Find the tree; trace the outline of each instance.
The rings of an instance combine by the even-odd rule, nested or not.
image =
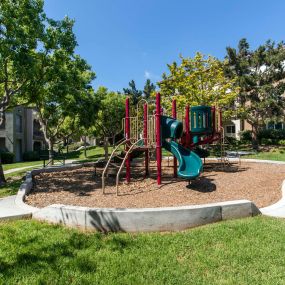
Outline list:
[[[0,3],[0,124],[2,124],[6,110],[16,103],[16,101],[23,93],[23,89],[29,84],[32,77],[35,63],[33,51],[37,48],[38,39],[41,38],[44,27],[43,22],[45,18],[45,14],[43,12],[43,0],[1,0]],[[0,162],[0,183],[5,182],[1,161]]]
[[[109,158],[108,157],[108,144],[109,138],[112,138],[113,146],[115,143],[115,139],[118,134],[122,133],[122,120],[125,114],[125,96],[119,94],[114,92],[109,92],[107,88],[103,87],[99,87],[96,93],[97,97],[100,98],[100,109],[98,113],[98,118],[95,125],[95,135],[100,136],[104,139],[104,143],[105,159]]]
[[[258,150],[257,134],[261,127],[263,127],[267,120],[284,118],[285,97],[284,99],[285,83],[284,84],[285,75],[285,49],[283,41],[277,44],[269,40],[264,44],[260,46],[255,50],[250,50],[250,47],[246,39],[241,39],[238,45],[238,49],[227,47],[226,66],[226,73],[229,78],[237,77],[236,85],[240,88],[240,90],[237,102],[240,106],[239,109],[239,117],[248,121],[252,128],[253,140],[253,147]]]
[[[54,145],[57,141],[65,121],[67,118],[79,116],[83,113],[89,115],[86,113],[90,100],[94,93],[90,85],[95,76],[87,62],[79,56],[74,54],[74,50],[77,43],[73,31],[73,21],[66,17],[64,20],[60,21],[47,20],[48,24],[45,30],[41,49],[36,52],[37,64],[34,70],[33,81],[27,90],[26,94],[35,106],[39,114],[39,120],[41,124],[45,139],[49,148],[49,159],[53,164],[53,155]]]
[[[125,95],[129,96],[131,100],[131,104],[134,106],[137,105],[137,104],[142,97],[143,91],[137,89],[136,86],[134,79],[129,82],[129,87],[131,88],[123,88],[123,91]]]
[[[199,105],[214,105],[223,108],[225,112],[231,110],[231,107],[238,93],[238,88],[234,85],[236,78],[229,79],[225,77],[224,72],[223,63],[211,56],[207,57],[203,56],[201,53],[197,53],[194,58],[185,58],[180,55],[181,63],[179,66],[176,62],[168,65],[169,74],[164,73],[162,76],[163,80],[158,83],[161,90],[163,100],[166,107],[170,109],[171,107],[171,100],[176,98],[178,110],[182,108],[187,104],[192,106]]]
[[[154,91],[155,91],[156,87],[151,81],[150,79],[147,79],[145,84],[143,92],[144,98],[145,99],[148,101]]]

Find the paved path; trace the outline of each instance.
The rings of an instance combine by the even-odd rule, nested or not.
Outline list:
[[[7,174],[19,171],[26,169],[33,168],[41,167],[43,165],[41,164],[37,165],[27,166],[23,167],[15,168],[4,171],[4,174]]]
[[[32,214],[31,211],[26,210],[21,208],[15,204],[15,199],[16,195],[15,195],[0,199],[0,221],[3,220],[14,219],[18,219],[31,217]]]
[[[34,168],[43,167],[43,164],[39,164],[37,165],[33,165],[27,166],[16,168],[11,169],[4,171],[4,174],[7,174],[20,171],[23,170],[31,168]],[[68,164],[75,162],[77,161],[75,160],[66,160],[65,163]],[[57,165],[61,163],[57,162],[54,164]]]
[[[264,215],[275,217],[285,218],[285,179],[282,184],[281,193],[282,191],[282,198],[276,203],[267,207],[259,209]]]

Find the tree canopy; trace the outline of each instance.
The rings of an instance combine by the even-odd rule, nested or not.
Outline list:
[[[237,78],[234,77],[230,79],[225,76],[223,62],[211,56],[207,57],[198,52],[193,58],[186,58],[180,56],[181,61],[180,65],[175,62],[168,65],[169,74],[164,73],[162,76],[163,80],[158,83],[161,90],[163,100],[166,107],[171,108],[171,99],[177,99],[177,108],[181,108],[188,104],[192,106],[199,105],[213,105],[229,110],[238,94],[239,89],[235,84]]]
[[[285,89],[285,47],[283,42],[276,44],[269,39],[265,44],[261,45],[255,50],[251,50],[249,45],[246,39],[241,39],[237,48],[228,47],[227,52],[225,69],[226,73],[229,78],[237,78],[236,84],[240,89],[239,95],[236,102],[239,106],[239,117],[248,121],[252,127],[254,143],[256,144],[256,136],[259,129],[269,120],[277,120],[284,117],[285,99],[284,95]]]
[[[30,84],[33,77],[35,65],[36,65],[35,55],[35,51],[38,47],[39,40],[43,37],[44,25],[46,16],[43,11],[43,0],[19,0],[15,1],[5,0],[1,0],[0,3],[0,124],[4,117],[4,112],[14,103],[17,96],[23,94],[24,88]]]

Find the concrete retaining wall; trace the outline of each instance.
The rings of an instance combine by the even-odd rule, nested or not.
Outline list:
[[[156,208],[128,209],[102,208],[92,208],[61,205],[55,204],[42,209],[33,214],[33,218],[48,221],[54,223],[58,223],[73,227],[78,227],[87,230],[94,230],[104,232],[142,232],[165,231],[175,231],[184,230],[193,227],[224,220],[247,217],[254,216],[260,213],[257,207],[251,201],[245,200],[240,200],[236,201],[231,201],[227,202],[194,206]]]
[[[260,214],[259,210],[251,201],[245,200],[240,200],[192,206],[153,208],[124,209],[108,208],[93,208],[62,205],[53,205],[40,209],[28,205],[24,203],[25,196],[28,194],[32,187],[32,182],[33,176],[46,172],[64,171],[71,169],[76,169],[94,164],[88,164],[58,166],[41,169],[37,169],[27,172],[26,180],[21,186],[19,190],[15,201],[18,206],[30,211],[34,219],[42,220],[54,223],[59,223],[68,226],[81,228],[85,230],[94,230],[104,232],[143,232],[166,231],[177,231],[224,220],[254,216]]]

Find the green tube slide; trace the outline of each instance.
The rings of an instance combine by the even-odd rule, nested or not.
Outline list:
[[[162,147],[163,147],[170,152],[177,158],[179,165],[177,173],[179,177],[190,180],[198,177],[202,171],[203,167],[202,161],[200,157],[193,152],[174,141],[174,139],[178,139],[181,138],[183,130],[183,123],[170,117],[162,116],[161,119],[162,143]]]

